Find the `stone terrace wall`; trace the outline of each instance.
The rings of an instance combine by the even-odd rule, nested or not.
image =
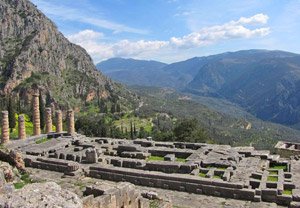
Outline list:
[[[248,189],[244,189],[242,184],[236,183],[229,183],[225,182],[206,179],[201,180],[188,177],[170,176],[172,175],[150,173],[148,172],[132,171],[132,169],[122,169],[122,170],[114,168],[102,167],[90,167],[89,176],[106,180],[119,181],[126,181],[138,185],[167,189],[181,191],[198,194],[204,194],[214,196],[229,198],[240,199],[252,201],[260,201],[260,196],[255,196],[255,190]]]

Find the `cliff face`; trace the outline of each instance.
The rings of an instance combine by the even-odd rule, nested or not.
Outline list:
[[[69,42],[57,29],[55,25],[30,2],[27,0],[0,0],[0,94],[3,96],[12,93],[28,94],[34,86],[45,92],[50,94],[51,98],[59,103],[75,106],[82,101],[90,101],[96,98],[108,98],[113,96],[115,89],[120,87],[113,83],[98,71],[96,69],[90,57],[84,49],[76,45]]]

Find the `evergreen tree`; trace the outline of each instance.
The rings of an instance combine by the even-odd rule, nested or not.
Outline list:
[[[43,131],[45,124],[45,106],[42,96],[41,92],[40,91],[39,98],[39,102],[40,118],[40,127]]]
[[[10,132],[12,132],[16,125],[16,121],[15,114],[16,114],[15,107],[16,107],[14,101],[11,97],[9,97],[8,108],[9,118],[9,122]]]
[[[105,104],[104,103],[103,113],[108,113],[108,106]]]
[[[133,128],[133,124],[131,120],[130,125],[130,138],[133,139],[134,137]]]
[[[52,104],[51,98],[49,93],[47,93],[46,96],[46,101],[45,106],[47,107],[51,107],[51,102]]]
[[[111,112],[113,115],[116,111],[116,108],[114,103],[112,103],[111,108]]]
[[[20,114],[22,111],[22,106],[20,96],[18,96],[18,113]]]
[[[134,122],[133,127],[133,131],[135,137],[137,134],[136,126]]]
[[[118,103],[116,107],[116,112],[121,112],[121,107],[119,103]]]
[[[140,127],[139,132],[138,136],[139,134],[139,138],[144,138],[148,135],[147,134],[144,128],[144,127]]]

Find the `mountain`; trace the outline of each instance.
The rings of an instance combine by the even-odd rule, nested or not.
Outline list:
[[[157,73],[162,68],[168,64],[166,64],[161,62],[130,59],[118,58],[113,58],[102,62],[95,66],[100,70],[106,75],[117,81],[119,81],[125,84],[134,84],[150,86],[155,85],[164,81],[163,76],[156,76],[162,73]],[[149,77],[153,77],[153,79],[149,79]]]
[[[196,94],[224,98],[232,102],[237,103],[251,113],[261,119],[288,125],[292,125],[300,121],[300,96],[299,92],[300,88],[300,55],[278,51],[268,51],[250,50],[223,54],[218,57],[218,59],[201,67],[192,81],[186,86],[185,91]]]
[[[280,51],[256,50],[243,50],[245,51],[230,52],[204,57],[197,57],[167,65],[156,70],[154,76],[153,73],[147,74],[142,70],[137,73],[143,77],[143,82],[137,82],[135,78],[124,75],[117,80],[122,81],[126,79],[126,84],[133,85],[140,85],[164,87],[171,87],[181,91],[203,96],[225,99],[239,105],[249,112],[261,119],[288,125],[299,126],[300,118],[300,98],[299,94],[300,88],[300,55],[288,52]]]
[[[162,114],[173,121],[182,118],[196,118],[205,130],[209,137],[213,138],[214,142],[222,144],[229,144],[235,146],[247,146],[252,145],[258,149],[273,149],[278,140],[299,141],[300,137],[300,131],[282,125],[264,121],[258,119],[237,106],[225,100],[221,100],[216,98],[210,98],[202,97],[180,93],[170,88],[147,87],[139,86],[130,86],[130,89],[139,95],[144,103],[135,113],[141,117],[146,118],[150,116],[154,116],[153,120],[157,115]],[[163,120],[159,123],[163,126]],[[214,109],[210,108],[214,105]]]
[[[52,100],[59,105],[77,107],[86,102],[96,100],[96,98],[109,99],[120,95],[121,87],[113,82],[96,69],[90,57],[85,50],[81,47],[69,42],[58,30],[54,23],[50,20],[42,13],[29,0],[1,0],[0,5],[0,94],[2,98],[8,95],[13,94],[18,95],[25,99],[30,97],[33,88],[38,87],[43,94],[49,95]]]

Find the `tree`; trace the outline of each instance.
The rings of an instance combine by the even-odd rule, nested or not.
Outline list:
[[[15,115],[16,113],[15,108],[16,108],[14,100],[10,97],[9,98],[8,107],[9,119],[9,123],[10,131],[11,133],[16,126],[16,119]]]
[[[119,103],[116,105],[116,112],[121,112],[121,107]]]
[[[135,137],[137,134],[136,126],[134,122],[133,125],[133,131]]]
[[[133,128],[133,124],[131,120],[130,123],[130,138],[133,139],[134,137]]]
[[[46,95],[46,101],[45,106],[47,107],[51,107],[51,103],[52,103],[50,94],[48,92]]]
[[[116,111],[116,107],[114,103],[112,103],[111,108],[111,112],[113,115]]]
[[[199,125],[198,120],[194,119],[183,119],[178,123],[174,129],[174,134],[176,138],[176,140],[180,141],[191,142],[204,142],[209,140],[209,139],[206,133]]]
[[[144,127],[140,127],[138,137],[141,138],[145,138],[147,136],[147,132],[145,131]]]
[[[39,103],[40,119],[40,127],[43,131],[45,124],[45,106],[42,96],[41,92],[40,91],[39,98]]]

